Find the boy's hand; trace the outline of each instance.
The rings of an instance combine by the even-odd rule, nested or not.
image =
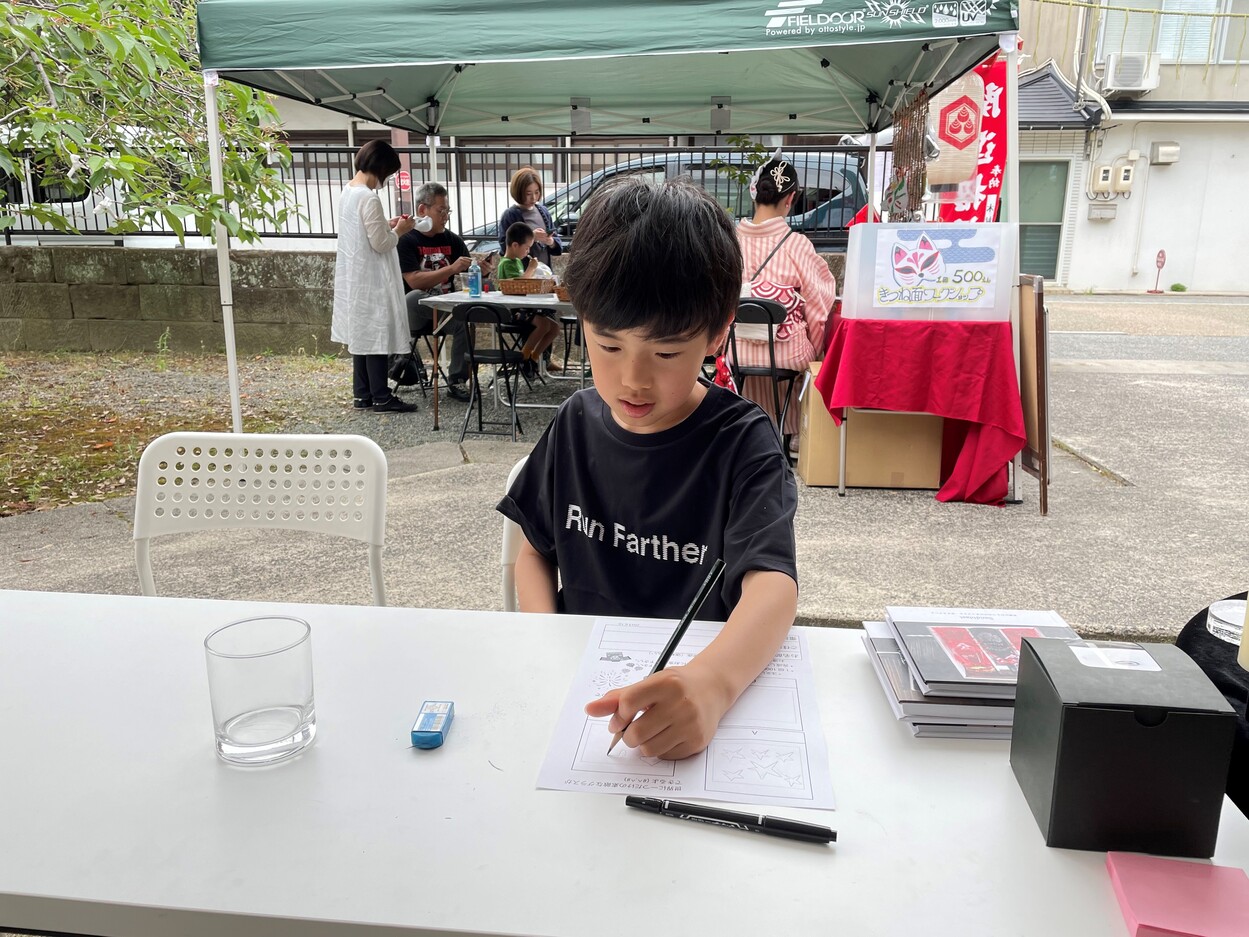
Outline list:
[[[586,705],[585,712],[592,717],[612,716],[608,728],[613,735],[624,727],[635,713],[641,712],[621,740],[645,756],[676,760],[691,756],[704,750],[712,739],[720,719],[730,706],[720,682],[704,674],[695,661],[685,666],[662,670],[631,686],[612,691]]]

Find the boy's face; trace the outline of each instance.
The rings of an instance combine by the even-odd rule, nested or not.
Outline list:
[[[719,335],[708,338],[702,333],[691,338],[652,339],[635,329],[616,332],[602,330],[583,320],[594,385],[610,409],[617,424],[629,431],[641,434],[657,433],[678,425],[696,409],[707,392],[698,380],[704,358],[719,349],[728,330],[727,323]]]
[[[507,247],[507,256],[512,259],[517,259],[526,256],[529,252],[534,240],[532,237],[520,243],[510,243]]]

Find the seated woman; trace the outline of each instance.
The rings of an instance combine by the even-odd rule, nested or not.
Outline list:
[[[821,358],[825,342],[825,327],[836,296],[836,280],[825,261],[818,256],[808,237],[790,228],[787,219],[800,186],[797,171],[778,152],[758,169],[749,186],[754,205],[754,217],[738,222],[737,233],[743,256],[743,294],[775,299],[790,308],[788,317],[776,330],[775,352],[777,368],[805,371],[810,361]],[[746,377],[739,393],[761,405],[775,419],[772,389],[766,377]],[[745,339],[738,334],[737,353],[742,365],[767,366],[769,362],[767,341]],[[795,450],[799,411],[796,396],[803,383],[800,379],[793,386],[781,434],[791,437],[790,450]]]
[[[527,255],[550,268],[552,258],[563,253],[563,246],[558,236],[553,233],[553,223],[550,213],[541,201],[543,190],[540,176],[534,168],[525,166],[513,173],[509,183],[509,192],[514,203],[503,212],[498,225],[500,252],[507,253],[507,232],[516,223],[523,222],[532,230],[533,236]],[[559,371],[562,367],[549,356],[550,343],[545,349],[548,371]],[[559,326],[552,322],[557,335]]]
[[[551,258],[564,252],[561,241],[552,231],[553,223],[549,212],[541,202],[542,186],[540,175],[531,167],[522,167],[512,175],[509,185],[509,191],[514,203],[502,213],[498,226],[499,245],[501,254],[507,250],[506,238],[509,227],[517,222],[525,222],[533,230],[534,240],[529,252],[538,262],[551,266]]]

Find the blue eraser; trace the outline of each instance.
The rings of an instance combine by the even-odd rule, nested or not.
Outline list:
[[[454,704],[449,701],[424,701],[411,731],[412,746],[423,749],[432,749],[442,745],[449,730],[454,716]]]

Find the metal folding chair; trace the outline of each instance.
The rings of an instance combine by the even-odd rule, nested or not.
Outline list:
[[[514,442],[521,431],[516,398],[523,360],[521,351],[509,345],[508,337],[511,326],[511,316],[508,307],[497,303],[481,301],[468,301],[454,306],[452,317],[466,324],[468,341],[467,346],[470,374],[470,397],[459,439],[461,443],[468,432],[469,422],[475,407],[477,415],[477,435],[510,435]],[[480,369],[483,365],[492,368],[495,387],[502,381],[511,417],[510,422],[484,419]],[[476,325],[487,325],[494,337],[495,347],[480,347]],[[507,431],[488,427],[509,427]]]
[[[729,343],[731,351],[731,369],[740,393],[746,377],[764,377],[771,381],[777,430],[782,433],[794,383],[800,375],[798,371],[778,368],[776,364],[775,341],[776,330],[785,320],[786,310],[781,304],[771,300],[755,299],[740,299],[734,323],[729,334]],[[764,366],[739,364],[736,326],[740,323],[766,325],[769,364]],[[783,384],[785,393],[780,392]]]

